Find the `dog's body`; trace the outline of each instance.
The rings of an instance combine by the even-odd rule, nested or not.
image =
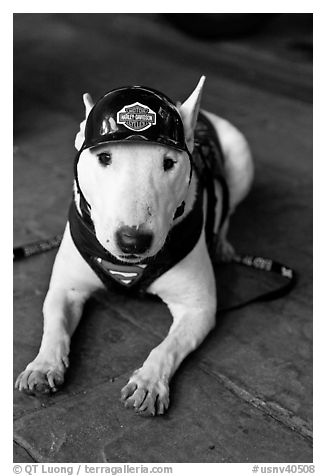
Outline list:
[[[170,231],[188,217],[194,206],[198,189],[198,177],[194,171],[190,182],[191,173],[189,161],[185,153],[157,144],[103,144],[95,149],[101,165],[94,158],[94,151],[87,149],[83,151],[78,163],[78,188],[75,182],[75,204],[77,211],[81,214],[79,186],[91,207],[91,215],[97,240],[102,246],[122,263],[131,266],[141,262],[148,262],[160,252]],[[187,255],[150,283],[145,291],[160,297],[167,305],[173,317],[173,323],[166,338],[151,352],[141,368],[135,371],[122,391],[122,399],[127,407],[132,407],[138,412],[145,415],[163,414],[169,404],[169,381],[184,358],[199,345],[214,326],[217,303],[215,281],[211,259],[208,252],[205,234],[205,220],[207,208],[207,193],[203,192],[203,209],[204,222],[197,242]],[[49,288],[44,304],[44,333],[38,355],[19,376],[16,383],[17,388],[28,392],[56,390],[63,381],[68,362],[70,339],[79,322],[85,302],[95,290],[105,287],[102,281],[81,255],[76,246],[68,222],[54,265]],[[233,250],[226,237],[230,215],[249,190],[253,179],[253,164],[248,145],[242,134],[228,122],[211,113],[203,111],[204,116],[210,121],[219,138],[224,158],[225,177],[229,192],[229,203],[227,216],[218,232],[217,253],[226,260],[232,256]],[[179,109],[182,119],[188,148],[191,153],[194,148],[194,134],[204,77],[194,92]],[[223,188],[216,183],[215,227],[219,227],[221,222],[223,198]],[[141,237],[141,247],[137,241],[137,254],[128,252],[132,235],[127,230],[136,230]],[[80,149],[84,139],[85,120],[76,138],[76,148]],[[90,96],[84,95],[87,116],[93,106]],[[183,202],[182,215],[175,218],[175,212]]]

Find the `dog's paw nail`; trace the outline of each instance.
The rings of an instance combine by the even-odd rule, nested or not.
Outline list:
[[[14,388],[19,389],[20,387],[21,382],[23,373],[24,372],[20,373],[15,382],[14,387]]]
[[[157,407],[157,412],[159,415],[163,415],[164,414],[167,407],[165,405],[161,400],[158,400]]]
[[[137,411],[137,413],[138,413],[143,416],[154,416],[155,414],[155,404],[156,396],[152,395],[153,394],[148,393],[141,406],[140,405]]]
[[[146,390],[141,388],[136,390],[133,396],[134,398],[134,408],[138,408],[141,406],[145,399],[147,394],[147,392]]]
[[[134,408],[134,403],[133,399],[129,399],[131,398],[127,399],[124,403],[125,408]]]
[[[67,357],[63,357],[62,360],[65,367],[68,368],[69,366],[69,358]]]
[[[136,411],[137,415],[144,417],[148,417],[155,416],[155,409],[146,407],[144,407],[141,411],[140,409]]]
[[[121,400],[124,401],[134,393],[137,387],[137,384],[132,382],[130,382],[122,388],[121,393]]]
[[[61,386],[63,384],[64,380],[63,376],[58,372],[53,371],[49,371],[47,375],[47,379],[52,391],[57,391],[57,386]]]

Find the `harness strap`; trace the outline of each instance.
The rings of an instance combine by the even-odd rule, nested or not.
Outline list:
[[[221,228],[229,213],[229,189],[226,181],[224,168],[225,162],[225,158],[218,135],[212,124],[204,114],[200,112],[198,118],[195,135],[194,167],[207,192],[206,229],[206,237],[213,237],[214,233],[216,214],[217,195],[215,188],[218,183],[222,188],[222,207],[220,221],[217,229]]]

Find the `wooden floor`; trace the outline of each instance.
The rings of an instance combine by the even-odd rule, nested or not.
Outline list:
[[[14,392],[14,461],[20,462],[312,462],[312,98],[311,29],[307,16],[274,16],[259,33],[244,38],[207,40],[189,36],[160,15],[124,14],[87,15],[63,14],[16,14],[14,24],[14,154],[14,238],[16,246],[63,232],[71,195],[74,136],[83,115],[82,93],[88,91],[96,98],[114,87],[129,84],[143,84],[162,90],[175,100],[184,100],[193,89],[201,74],[207,75],[203,107],[229,119],[245,133],[253,150],[256,168],[256,177],[252,192],[236,212],[231,225],[231,239],[239,251],[272,257],[295,268],[301,277],[296,288],[288,297],[219,315],[218,325],[198,350],[187,359],[173,379],[171,406],[167,416],[146,420],[125,409],[119,401],[119,392],[133,370],[143,362],[149,352],[165,335],[172,320],[164,304],[152,300],[100,295],[90,301],[72,343],[71,364],[64,389],[54,396],[41,399]],[[14,378],[37,353],[42,331],[41,310],[55,254],[51,252],[14,264]],[[218,270],[218,293],[222,303],[258,291],[261,277],[228,268]]]

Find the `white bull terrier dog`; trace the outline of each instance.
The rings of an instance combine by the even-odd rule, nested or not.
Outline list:
[[[206,77],[202,77],[194,91],[184,103],[176,106],[163,94],[152,89],[135,86],[113,90],[94,104],[89,94],[83,96],[87,114],[74,141],[78,152],[75,163],[74,200],[71,206],[69,218],[54,265],[49,288],[44,304],[44,331],[38,355],[17,378],[16,387],[28,393],[53,392],[63,383],[65,371],[69,364],[70,339],[80,320],[85,302],[99,288],[119,288],[140,290],[160,297],[167,305],[173,317],[173,323],[166,338],[153,350],[140,368],[133,373],[121,392],[121,397],[126,406],[143,415],[163,414],[169,405],[169,381],[185,357],[199,345],[215,325],[217,304],[216,289],[212,260],[216,254],[227,260],[235,253],[226,238],[230,214],[249,191],[253,178],[253,162],[247,142],[242,134],[230,123],[214,114],[199,110],[202,89]]]

